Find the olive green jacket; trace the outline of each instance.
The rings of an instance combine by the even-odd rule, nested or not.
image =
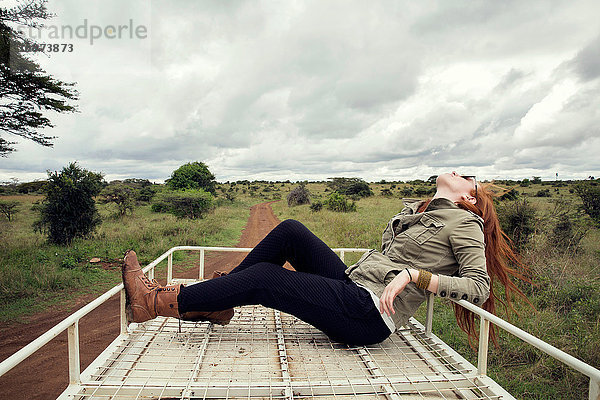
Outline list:
[[[483,227],[483,219],[472,212],[460,208],[449,199],[439,198],[432,200],[424,212],[417,213],[418,208],[423,202],[419,200],[405,200],[406,207],[390,220],[382,236],[382,251],[371,250],[364,253],[358,262],[347,268],[346,273],[353,281],[366,287],[380,297],[387,284],[404,268],[424,269],[439,275],[438,296],[467,300],[479,306],[485,302],[489,295],[489,278],[486,267]],[[397,328],[403,326],[426,298],[425,290],[417,288],[415,283],[411,282],[395,299],[393,304],[396,313],[391,315]]]

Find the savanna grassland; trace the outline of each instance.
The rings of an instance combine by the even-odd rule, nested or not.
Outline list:
[[[379,248],[382,233],[389,219],[403,208],[402,197],[428,197],[434,185],[422,181],[370,183],[374,196],[355,199],[356,212],[312,211],[309,204],[289,207],[285,200],[289,192],[299,185],[288,182],[244,182],[222,183],[217,186],[218,206],[203,218],[194,220],[178,219],[172,215],[152,212],[150,203],[137,204],[131,212],[119,218],[114,204],[98,204],[102,222],[91,237],[75,239],[69,247],[48,244],[44,236],[31,228],[38,215],[31,206],[43,197],[35,194],[0,196],[0,200],[19,202],[18,211],[11,221],[0,217],[0,321],[11,321],[48,307],[56,307],[86,293],[102,293],[120,281],[119,260],[127,249],[134,248],[143,256],[141,263],[148,263],[174,245],[199,245],[232,246],[238,242],[252,205],[271,200],[284,200],[272,204],[273,211],[280,220],[291,218],[301,221],[332,247]],[[517,299],[515,305],[516,313],[506,313],[500,306],[499,315],[521,328],[596,367],[600,365],[600,232],[580,209],[581,201],[573,189],[573,183],[545,182],[520,186],[518,182],[499,182],[502,188],[514,187],[519,193],[517,199],[499,201],[499,214],[510,217],[516,208],[523,209],[527,218],[519,246],[524,265],[528,266],[533,284],[520,283],[519,287],[528,295],[533,307]],[[498,348],[490,347],[488,373],[518,399],[587,399],[587,378],[507,334],[500,331]],[[434,333],[474,364],[478,361],[476,351],[469,346],[466,335],[457,326],[449,301],[435,299]],[[306,183],[312,203],[325,201],[332,191],[325,183]],[[346,263],[353,263],[361,254],[346,254]],[[424,321],[424,307],[420,308],[416,318]],[[89,263],[91,257],[100,257],[101,263]],[[175,263],[186,265],[184,254]]]

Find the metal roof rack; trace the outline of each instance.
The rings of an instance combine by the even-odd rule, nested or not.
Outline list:
[[[480,315],[481,325],[478,367],[472,365],[430,331],[433,312],[433,296],[428,297],[428,311],[425,326],[414,319],[383,342],[369,346],[349,346],[332,341],[320,331],[290,315],[260,306],[239,307],[229,326],[219,326],[204,322],[179,324],[179,320],[160,317],[142,324],[127,325],[124,316],[124,291],[121,283],[78,311],[0,364],[0,376],[9,370],[64,330],[68,329],[70,384],[58,399],[139,399],[143,398],[170,399],[302,399],[310,398],[329,399],[514,399],[511,395],[486,375],[489,322],[495,324],[590,377],[589,399],[597,400],[599,396],[600,371],[532,336],[497,317],[463,300],[456,302]],[[121,295],[121,334],[80,374],[78,320],[119,291]],[[182,246],[172,248],[144,269],[151,279],[154,275],[154,267],[165,258],[168,262],[167,274],[169,282],[183,282],[172,277],[172,255],[176,250],[200,251],[200,277],[204,276],[204,251],[248,251],[252,249]],[[365,251],[365,249],[336,249],[343,260],[345,252]]]

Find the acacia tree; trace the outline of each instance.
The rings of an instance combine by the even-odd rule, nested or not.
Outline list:
[[[40,21],[53,17],[47,10],[45,4],[48,0],[31,0],[10,8],[0,7],[0,132],[18,136],[31,140],[43,146],[51,147],[54,137],[43,134],[38,130],[55,126],[41,113],[47,110],[59,112],[73,112],[77,109],[67,102],[78,99],[78,92],[73,89],[74,83],[65,83],[50,76],[23,50],[35,48],[36,43],[13,26],[18,25],[36,28],[43,26]],[[6,156],[15,150],[14,143],[0,136],[0,156]]]

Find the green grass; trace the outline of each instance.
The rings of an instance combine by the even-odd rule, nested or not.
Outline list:
[[[525,264],[531,268],[536,286],[520,285],[528,294],[537,311],[533,310],[523,302],[517,302],[515,307],[520,316],[513,314],[508,316],[501,310],[498,315],[532,334],[593,366],[600,366],[600,246],[600,231],[594,228],[588,231],[577,252],[560,253],[547,244],[545,230],[549,228],[543,217],[554,207],[550,200],[562,196],[577,204],[580,200],[565,187],[560,187],[558,193],[549,185],[534,184],[526,188],[514,187],[533,203],[541,219],[537,234],[522,254]],[[500,348],[490,346],[488,374],[516,397],[524,399],[587,399],[589,381],[586,377],[509,334],[500,331]],[[389,188],[391,184],[370,184],[376,196],[359,200],[357,213],[337,213],[326,210],[311,212],[308,205],[289,207],[284,201],[273,204],[273,209],[280,220],[291,218],[299,220],[332,247],[355,247],[380,248],[381,236],[388,220],[402,209],[400,190],[407,185],[398,185],[393,191],[393,197],[378,196],[382,188]],[[466,335],[458,328],[450,302],[437,299],[435,303],[434,333],[471,362],[477,365],[477,352],[470,347]],[[308,188],[313,194],[313,199],[324,199],[329,193],[322,184],[308,184]],[[534,197],[538,190],[551,187],[552,198]],[[416,315],[417,320],[425,321],[425,307],[421,306]],[[357,259],[355,258],[346,257],[348,264]]]
[[[121,218],[115,217],[115,210],[108,205],[98,206],[103,222],[89,239],[77,239],[69,246],[58,246],[47,243],[44,236],[33,231],[32,224],[37,217],[35,212],[31,210],[31,204],[42,197],[26,196],[3,196],[3,199],[20,201],[21,206],[13,221],[0,220],[0,321],[5,322],[18,320],[30,314],[41,311],[49,307],[63,307],[71,299],[90,293],[99,295],[120,282],[120,270],[117,264],[127,249],[135,249],[142,264],[147,264],[173,246],[186,245],[234,246],[238,242],[249,215],[250,206],[259,201],[243,196],[234,202],[217,208],[202,219],[194,220],[176,218],[169,214],[152,213],[149,205],[138,206],[132,214]],[[185,253],[175,253],[175,261],[187,265]],[[100,257],[106,268],[88,262],[93,257]],[[157,278],[163,274],[167,263],[163,261],[157,270]]]

